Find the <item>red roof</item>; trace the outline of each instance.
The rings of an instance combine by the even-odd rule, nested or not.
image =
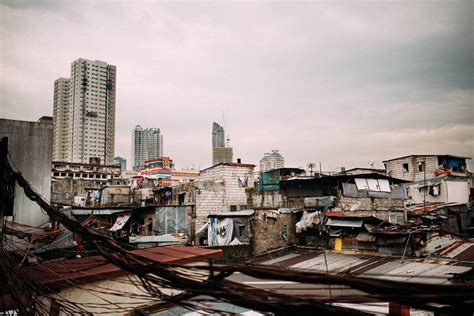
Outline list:
[[[330,211],[332,212],[327,212],[323,214],[327,217],[344,217],[347,215],[344,212],[340,211]]]
[[[80,259],[74,259],[48,263],[25,267],[23,271],[42,285],[46,286],[51,289],[63,288],[72,285],[68,282],[76,282],[85,283],[125,275],[129,273],[110,263],[103,256],[94,256]],[[157,247],[130,251],[133,253],[159,262],[184,264],[192,262],[201,261],[222,256],[222,250],[176,245],[172,246]]]

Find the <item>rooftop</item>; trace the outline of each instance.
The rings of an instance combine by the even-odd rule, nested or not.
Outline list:
[[[426,284],[432,284],[447,285],[454,283],[450,280],[455,276],[470,272],[473,268],[469,266],[453,265],[454,263],[447,264],[433,263],[412,259],[405,259],[402,263],[399,257],[385,256],[351,255],[342,253],[326,252],[325,256],[322,251],[311,251],[300,249],[292,250],[275,257],[265,257],[253,263],[276,266],[283,268],[313,272],[326,273],[326,260],[328,273],[344,274],[348,274],[361,277],[404,282]],[[474,249],[469,246],[470,251]]]
[[[75,259],[52,262],[27,267],[23,269],[24,273],[28,275],[40,284],[51,289],[56,289],[70,286],[71,282],[78,283],[86,283],[121,276],[129,273],[111,263],[105,258],[101,256],[93,256],[80,259]],[[221,250],[199,248],[176,245],[174,246],[157,247],[130,251],[134,254],[148,258],[158,262],[182,264],[199,261],[220,257],[223,254]]]
[[[434,156],[445,156],[454,158],[467,159],[471,159],[471,157],[464,156],[460,156],[447,154],[410,154],[412,155],[401,156],[403,157],[394,158],[383,161],[384,163],[387,162],[402,159],[409,157],[417,157]]]

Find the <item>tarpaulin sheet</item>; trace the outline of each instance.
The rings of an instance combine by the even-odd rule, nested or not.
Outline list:
[[[224,246],[229,245],[232,240],[233,232],[233,220],[230,218],[226,218],[224,219],[219,221],[218,225],[217,226],[217,242],[219,246]]]
[[[154,227],[155,231],[160,234],[179,233],[184,233],[188,231],[187,210],[185,206],[181,206],[177,207],[158,207],[155,212],[155,223]]]
[[[123,228],[124,226],[130,218],[131,215],[122,215],[124,216],[119,216],[116,220],[114,224],[109,230],[112,231],[117,231]]]
[[[305,230],[309,227],[310,229],[314,224],[316,225],[320,223],[320,213],[319,211],[311,213],[304,211],[303,215],[300,221],[296,223],[296,232],[299,233]]]
[[[219,220],[215,218],[209,218],[208,223],[208,242],[209,246],[226,246],[230,244],[232,240],[233,234],[233,219],[229,218],[226,218]]]

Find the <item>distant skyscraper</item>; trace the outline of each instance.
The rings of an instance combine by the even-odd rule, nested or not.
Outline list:
[[[53,122],[54,126],[53,139],[53,160],[71,162],[88,163],[90,157],[99,157],[102,164],[113,164],[114,160],[115,126],[116,66],[110,65],[102,61],[93,61],[80,58],[71,63],[71,78],[58,78],[54,84],[54,105]]]
[[[225,147],[225,133],[224,128],[217,123],[215,122],[213,122],[212,135],[212,147]]]
[[[121,157],[115,157],[114,159],[115,163],[120,164],[121,168],[121,170],[122,172],[126,170],[126,159]]]
[[[233,158],[233,149],[230,147],[226,147],[225,137],[225,133],[224,128],[217,123],[213,121],[212,132],[212,157],[213,165],[226,162],[232,162]]]
[[[280,153],[279,154],[279,150],[272,150],[272,152],[270,153],[265,153],[263,158],[260,161],[260,171],[264,172],[270,170],[284,167],[284,159]]]
[[[160,128],[143,128],[139,125],[136,125],[132,132],[132,159],[133,157],[132,165],[134,170],[138,170],[144,167],[144,161],[159,158],[163,156],[163,136],[160,132]]]

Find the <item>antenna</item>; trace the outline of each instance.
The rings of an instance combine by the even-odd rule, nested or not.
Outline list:
[[[227,109],[226,107],[226,109],[222,111],[222,120],[224,128],[225,136],[225,147],[229,147],[230,140],[230,135],[229,133],[225,133],[227,132],[227,128],[225,118],[225,112]]]

